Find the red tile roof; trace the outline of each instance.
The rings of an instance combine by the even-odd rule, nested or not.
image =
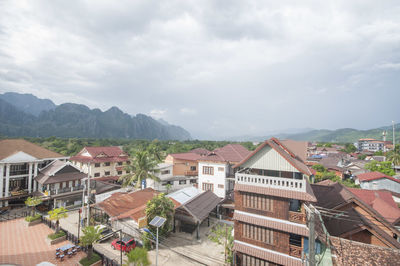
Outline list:
[[[207,161],[224,162],[228,162],[237,163],[244,159],[251,152],[246,149],[246,148],[239,144],[228,144],[223,147],[215,149],[206,156],[201,157],[198,161]]]
[[[202,157],[200,154],[191,152],[186,152],[188,153],[182,153],[168,154],[171,156],[175,159],[184,160],[192,161],[196,161]]]
[[[23,139],[5,139],[0,141],[0,160],[7,158],[12,155],[19,152],[23,152],[32,156],[38,159],[47,159],[64,158],[68,157],[55,152],[51,151],[40,146],[36,144],[30,142]]]
[[[108,146],[106,147],[85,147],[76,155],[70,158],[71,161],[77,161],[86,163],[87,162],[101,163],[102,162],[123,162],[127,160],[128,160],[128,154],[125,153],[120,147],[116,146]],[[83,156],[82,154],[86,152],[87,152],[91,155],[89,156]]]
[[[390,176],[384,174],[380,172],[367,172],[369,173],[365,173],[357,175],[358,180],[361,182],[368,182],[374,180],[382,179],[384,178],[392,180],[392,181],[400,183],[400,180],[397,179]]]
[[[127,154],[118,146],[105,146],[101,147],[84,147],[85,150],[93,156],[91,157],[95,157],[98,155],[103,153],[110,157],[118,156],[123,155],[127,156]]]

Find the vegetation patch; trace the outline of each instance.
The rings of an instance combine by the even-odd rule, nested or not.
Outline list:
[[[87,256],[79,261],[83,266],[87,266],[91,265],[96,262],[100,260],[101,260],[101,258],[98,254],[94,253],[93,254],[89,260]]]
[[[66,234],[64,231],[60,230],[59,232],[55,233],[53,233],[49,235],[48,236],[49,239],[54,240],[61,237],[65,236]]]
[[[39,214],[37,214],[33,216],[29,216],[25,217],[25,221],[29,222],[33,222],[34,221],[39,220],[41,219],[41,215]]]

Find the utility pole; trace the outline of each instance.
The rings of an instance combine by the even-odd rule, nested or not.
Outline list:
[[[393,133],[393,149],[395,152],[395,123],[396,122],[392,121]]]
[[[315,208],[311,204],[308,206],[304,204],[304,207],[308,215],[307,214],[308,219],[309,237],[309,243],[308,252],[309,250],[308,259],[308,265],[310,266],[314,266],[316,265],[315,258]]]
[[[87,219],[87,226],[91,225],[90,224],[90,189],[91,191],[90,182],[90,162],[88,162],[88,171],[87,188],[87,215],[86,213]]]

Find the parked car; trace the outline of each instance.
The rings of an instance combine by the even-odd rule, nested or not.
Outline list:
[[[101,229],[101,233],[102,237],[99,241],[99,242],[103,242],[105,241],[114,235],[113,231],[111,229],[104,225],[99,225],[97,226],[96,227],[96,228],[100,228]]]
[[[121,240],[119,238],[114,240],[111,245],[112,248],[117,250],[121,250],[127,253],[136,247],[136,243],[134,239],[135,238],[127,237],[123,237],[121,242]]]

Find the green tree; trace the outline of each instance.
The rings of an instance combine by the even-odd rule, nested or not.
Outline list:
[[[225,224],[223,225],[218,225],[213,228],[212,228],[211,232],[208,237],[210,240],[219,245],[223,245],[224,249],[225,261],[227,265],[231,265],[231,264],[233,260],[233,242],[234,238],[232,233],[233,229],[232,226],[229,226]]]
[[[169,190],[170,190],[172,186],[169,182],[168,184],[165,185],[167,186],[165,186],[167,190],[167,194],[169,194]]]
[[[164,155],[162,151],[158,140],[156,139],[157,140],[153,140],[151,143],[147,148],[147,150],[150,156],[151,156],[159,163],[163,161],[163,159]]]
[[[397,166],[400,165],[400,154],[392,151],[393,152],[388,153],[387,160],[393,163],[393,165]]]
[[[322,165],[320,164],[316,164],[312,166],[312,169],[316,170],[318,172],[322,172],[320,173],[325,172],[326,172],[326,168]]]
[[[144,248],[136,247],[136,248],[130,251],[127,255],[127,260],[125,260],[125,266],[145,266],[150,265],[150,262],[148,258],[148,254],[146,249]]]
[[[147,204],[145,211],[147,218],[148,223],[156,216],[158,216],[166,218],[166,221],[163,226],[159,228],[159,236],[167,235],[166,234],[171,231],[172,227],[172,223],[174,215],[174,204],[170,198],[166,197],[164,193],[160,193],[160,194],[152,198]],[[149,226],[150,231],[154,234],[156,234],[156,228],[152,226]]]
[[[132,184],[136,182],[136,187],[139,188],[141,187],[142,180],[146,180],[148,178],[159,182],[160,180],[155,174],[160,170],[157,167],[157,161],[153,157],[149,155],[147,151],[138,151],[133,158],[130,159],[130,164],[126,164],[125,169],[131,173],[129,173],[120,177],[118,181],[122,181],[122,185],[125,187]]]
[[[50,221],[51,220],[56,220],[56,233],[58,233],[60,229],[59,226],[59,221],[60,219],[68,217],[67,210],[65,208],[61,207],[52,210],[48,212]]]
[[[25,200],[25,205],[32,208],[32,211],[31,216],[34,216],[35,214],[35,208],[36,206],[41,204],[42,203],[42,199],[39,197],[28,197],[26,201]]]
[[[357,151],[357,149],[354,145],[350,143],[346,143],[345,146],[345,148],[343,150],[344,152],[349,153],[353,153]]]
[[[97,226],[88,226],[82,229],[83,235],[80,239],[80,245],[89,247],[88,248],[88,253],[87,258],[90,260],[92,256],[93,252],[93,244],[97,242],[102,236],[101,233],[103,229]]]
[[[372,172],[377,171],[383,173],[387,175],[392,176],[396,173],[395,172],[392,168],[392,163],[391,161],[379,162],[374,160],[369,163],[365,165],[365,169],[366,169]]]

